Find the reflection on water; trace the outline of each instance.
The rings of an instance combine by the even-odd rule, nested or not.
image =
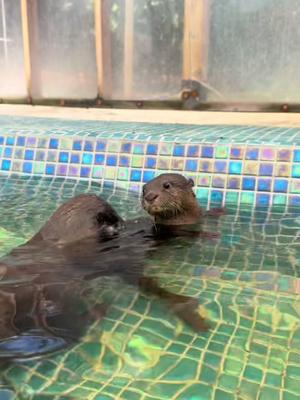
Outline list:
[[[215,241],[191,240],[176,238],[148,253],[146,274],[157,278],[161,286],[175,293],[198,298],[200,313],[209,320],[211,328],[209,332],[197,334],[175,316],[161,300],[144,295],[134,286],[126,284],[117,277],[95,277],[84,282],[84,296],[77,296],[80,306],[71,308],[78,313],[95,308],[96,312],[88,322],[81,325],[84,329],[80,340],[62,351],[34,360],[25,360],[2,365],[2,381],[6,390],[12,390],[20,398],[38,398],[42,394],[50,399],[60,398],[143,399],[195,399],[200,392],[205,399],[254,399],[260,392],[261,398],[273,398],[296,399],[300,396],[299,372],[300,350],[299,215],[294,209],[288,212],[257,210],[230,211],[218,221],[209,218],[205,222],[205,230],[222,232],[220,239]],[[52,181],[50,187],[45,180],[11,180],[1,182],[1,225],[9,234],[7,251],[33,234],[60,204],[76,194],[89,190],[82,184],[74,185],[61,181]],[[121,192],[113,193],[107,190],[102,194],[113,204],[123,217],[136,215],[138,199]],[[96,305],[109,304],[104,317]],[[77,315],[74,321],[65,321],[66,326],[77,328]],[[125,245],[139,251],[139,247],[128,241]],[[104,265],[109,265],[111,259],[107,258]],[[89,191],[98,191],[96,186]],[[62,281],[64,275],[61,267]]]

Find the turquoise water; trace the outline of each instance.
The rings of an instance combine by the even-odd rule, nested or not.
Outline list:
[[[210,321],[211,331],[197,335],[171,314],[159,300],[140,294],[137,289],[126,285],[113,278],[95,280],[87,284],[89,288],[88,304],[105,301],[110,304],[106,317],[90,325],[79,343],[66,350],[40,359],[22,361],[1,365],[2,398],[33,399],[141,399],[145,400],[176,399],[184,400],[207,399],[224,400],[228,399],[297,400],[300,395],[300,280],[300,241],[299,237],[300,210],[238,208],[233,207],[217,221],[209,218],[203,222],[207,231],[220,231],[220,239],[213,241],[196,240],[192,242],[178,239],[157,249],[147,260],[147,274],[158,278],[163,286],[174,292],[196,297],[199,301],[200,311]],[[124,191],[102,189],[97,185],[56,179],[16,178],[0,177],[0,251],[2,255],[26,240],[38,230],[60,204],[77,194],[84,192],[102,193],[125,219],[143,214],[137,197]]]

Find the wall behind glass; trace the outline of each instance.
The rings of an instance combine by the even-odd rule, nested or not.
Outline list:
[[[20,0],[0,0],[0,92],[1,96],[6,98],[19,97],[26,97],[26,88],[24,68],[23,55],[22,28],[20,6]]]
[[[34,62],[38,65],[35,65],[35,71],[39,71],[34,77],[36,81],[34,97],[51,98],[88,99],[97,97],[97,80],[95,46],[94,21],[94,0],[39,0],[35,2],[37,19],[36,24],[36,44]]]
[[[225,101],[268,102],[300,102],[300,0],[210,0],[210,28],[208,77],[209,83],[223,95]],[[218,100],[212,93],[207,100]]]

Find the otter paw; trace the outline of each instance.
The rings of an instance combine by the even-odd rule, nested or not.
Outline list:
[[[205,213],[207,216],[218,217],[219,217],[225,214],[226,214],[226,208],[214,208],[209,210]]]

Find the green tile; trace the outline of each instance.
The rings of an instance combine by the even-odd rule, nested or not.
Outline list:
[[[113,167],[106,167],[104,170],[104,177],[105,179],[114,180],[116,176],[117,169]]]
[[[200,380],[200,381],[204,382],[208,384],[215,384],[217,380],[217,373],[214,369],[207,366],[203,364],[201,369]]]
[[[139,168],[143,167],[144,159],[144,157],[142,156],[132,156],[131,165],[132,167]]]
[[[282,400],[299,400],[300,394],[299,392],[299,394],[295,394],[288,392],[284,391],[283,394]]]
[[[208,400],[212,399],[212,387],[202,384],[195,384],[190,386],[175,399],[178,400]]]
[[[217,146],[215,152],[215,157],[219,159],[223,159],[228,157],[229,152],[229,148],[226,146]]]
[[[129,181],[129,169],[127,168],[123,168],[121,166],[118,170],[118,174],[117,178],[120,180]]]
[[[240,200],[241,202],[246,204],[253,205],[254,203],[255,198],[255,194],[254,193],[242,192],[241,195],[241,200]]]
[[[228,358],[225,359],[224,368],[224,372],[229,374],[232,375],[239,377],[242,372],[244,366],[243,363],[234,359]]]
[[[115,153],[120,152],[121,146],[121,142],[117,141],[109,141],[107,145],[107,151],[110,152]]]
[[[288,197],[286,195],[274,194],[273,197],[273,204],[276,205],[286,205]]]
[[[219,376],[219,381],[218,385],[222,388],[230,392],[234,392],[238,386],[239,384],[239,377],[232,376],[232,375],[223,374]]]
[[[253,366],[247,366],[244,372],[244,377],[249,380],[256,382],[261,382],[263,377],[263,373],[262,370],[257,368]]]
[[[279,390],[267,387],[268,386],[261,387],[259,395],[258,400],[279,400],[281,399]]]
[[[33,163],[33,172],[37,174],[43,174],[45,171],[45,163],[43,162],[37,162]]]
[[[100,166],[95,166],[94,168],[93,166],[92,173],[92,177],[95,178],[103,178],[104,174],[104,167]]]
[[[223,391],[224,390],[217,389],[215,393],[214,400],[235,400],[236,398],[234,394]]]
[[[243,399],[245,398],[250,400],[255,399],[256,399],[257,395],[258,394],[260,390],[260,386],[252,382],[249,382],[245,380],[244,380],[240,383],[239,392],[239,393]]]
[[[62,138],[60,142],[60,149],[67,150],[71,150],[73,145],[73,140],[69,138]]]
[[[226,196],[225,200],[226,204],[237,204],[238,202],[239,197],[239,193],[235,192],[226,192]]]

